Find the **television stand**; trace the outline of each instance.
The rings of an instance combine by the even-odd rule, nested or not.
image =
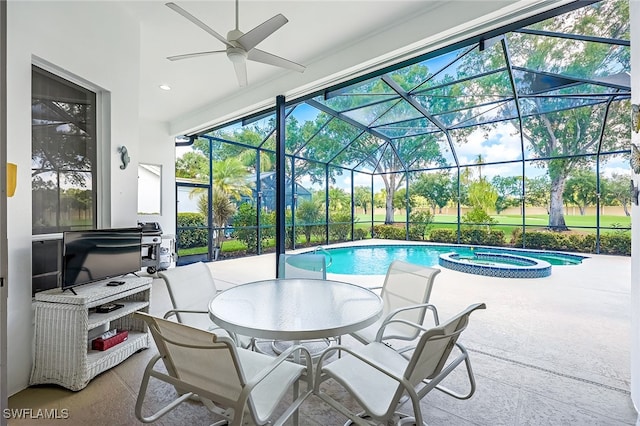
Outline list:
[[[107,280],[76,287],[73,295],[58,288],[40,292],[35,295],[35,354],[29,385],[42,384],[56,384],[75,391],[83,389],[93,377],[115,366],[137,352],[150,346],[150,339],[146,325],[143,320],[136,319],[133,314],[138,311],[149,312],[152,277],[121,277],[125,284],[116,287],[106,286]],[[100,334],[111,329],[123,329],[128,331],[128,339],[104,351],[91,350],[91,336]],[[96,311],[97,307],[109,303],[123,304],[122,308],[110,312],[100,313]]]

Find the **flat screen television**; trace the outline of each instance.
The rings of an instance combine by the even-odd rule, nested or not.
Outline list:
[[[66,231],[63,235],[63,253],[62,290],[93,282],[125,275],[129,273],[141,271],[141,230],[137,228],[122,228],[120,229],[109,229],[74,231]]]

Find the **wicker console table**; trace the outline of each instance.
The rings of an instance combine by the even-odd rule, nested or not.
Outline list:
[[[105,286],[108,280],[74,288],[76,295],[69,291],[63,292],[59,288],[36,293],[34,305],[35,309],[35,349],[33,366],[29,384],[57,384],[74,391],[83,389],[93,377],[118,364],[139,350],[149,347],[150,340],[147,328],[143,321],[134,318],[133,313],[137,311],[149,312],[152,277],[118,278],[126,283],[115,287]],[[124,342],[104,351],[91,350],[90,334],[98,334],[112,328],[128,330],[128,338]],[[95,307],[110,302],[123,304],[125,306],[108,313],[97,313]]]

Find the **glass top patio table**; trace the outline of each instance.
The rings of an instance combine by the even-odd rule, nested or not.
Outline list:
[[[310,279],[272,279],[248,283],[230,288],[216,295],[209,304],[209,316],[215,324],[232,332],[252,337],[295,341],[339,336],[353,332],[373,324],[382,315],[382,302],[379,296],[370,290],[353,284],[330,280]]]

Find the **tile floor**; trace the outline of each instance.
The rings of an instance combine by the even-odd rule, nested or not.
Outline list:
[[[592,256],[581,265],[554,267],[551,277],[535,279],[506,279],[469,275],[445,269],[436,279],[431,298],[443,319],[474,302],[486,302],[487,309],[473,314],[468,328],[461,340],[470,351],[477,382],[477,393],[468,401],[459,401],[438,392],[431,392],[422,402],[425,420],[430,425],[634,425],[637,416],[629,394],[630,312],[630,258],[611,256]],[[117,367],[98,376],[81,392],[73,392],[54,386],[39,386],[26,389],[9,398],[10,408],[55,408],[68,410],[69,418],[57,420],[10,420],[9,425],[128,425],[139,424],[134,414],[134,406],[143,368],[156,350],[151,348],[133,356]],[[209,264],[220,288],[274,276],[274,254],[250,258],[251,268],[246,267],[248,259],[223,261]],[[155,423],[162,425],[207,425],[217,420],[197,402],[191,402],[175,410]],[[343,424],[345,419],[313,395],[303,405],[300,424],[310,426]],[[170,306],[163,280],[154,280],[151,311],[160,315]],[[346,276],[332,274],[328,277],[370,286],[382,284],[383,276]],[[171,397],[172,389],[159,385],[153,387],[149,406]],[[448,380],[452,388],[461,383],[462,376],[452,375]],[[331,391],[340,393],[339,386],[333,386]]]

